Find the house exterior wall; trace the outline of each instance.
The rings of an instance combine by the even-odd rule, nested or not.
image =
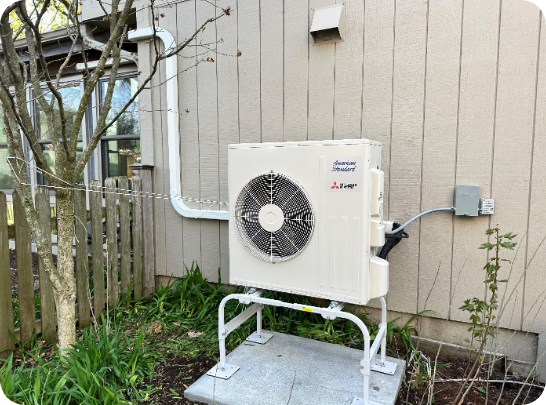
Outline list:
[[[465,322],[469,316],[458,309],[466,298],[486,296],[482,269],[488,253],[477,248],[485,241],[485,230],[498,224],[503,230],[518,233],[514,264],[504,268],[503,275],[510,273],[505,300],[511,299],[501,321],[502,327],[538,333],[545,329],[546,247],[541,245],[546,235],[546,216],[542,208],[546,195],[546,25],[538,7],[524,0],[390,0],[344,0],[346,11],[346,37],[339,43],[315,45],[308,32],[314,9],[332,4],[336,0],[221,0],[217,6],[232,6],[231,16],[219,19],[197,37],[200,44],[219,41],[213,62],[201,61],[203,48],[187,47],[180,56],[178,75],[183,197],[227,202],[227,144],[249,142],[367,138],[383,142],[382,168],[385,172],[385,217],[400,222],[425,209],[450,205],[455,184],[480,185],[482,196],[496,199],[496,215],[466,218],[443,214],[425,217],[406,228],[410,236],[391,253],[389,310],[410,314],[427,309],[435,311],[426,316]],[[168,200],[154,199],[156,274],[181,276],[194,260],[210,280],[217,280],[218,270],[226,281],[229,269],[227,222],[181,218]],[[169,194],[166,87],[174,82],[167,79],[163,65],[152,83],[152,90],[141,94],[142,163],[154,165],[154,192]],[[209,2],[190,0],[158,4],[158,25],[170,31],[179,42],[193,33],[197,25],[218,12]],[[139,44],[139,69],[145,78],[154,49],[146,42]],[[137,10],[138,28],[149,26],[153,21],[148,9]]]

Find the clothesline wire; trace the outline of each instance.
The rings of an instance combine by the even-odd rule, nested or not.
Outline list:
[[[123,196],[132,196],[139,195],[143,197],[153,198],[165,200],[170,200],[172,197],[179,198],[184,201],[201,204],[226,206],[230,205],[226,202],[218,201],[207,199],[198,199],[190,197],[185,197],[179,194],[165,194],[150,192],[146,192],[142,191],[138,192],[130,189],[113,188],[99,185],[79,184],[72,184],[60,178],[54,174],[41,169],[34,164],[18,157],[8,157],[7,161],[19,184],[28,186],[32,185],[21,181],[17,173],[17,170],[12,165],[11,160],[16,160],[21,161],[42,174],[46,173],[68,186],[41,185],[40,187],[44,187],[56,190],[61,190],[82,191],[98,193],[111,194]]]

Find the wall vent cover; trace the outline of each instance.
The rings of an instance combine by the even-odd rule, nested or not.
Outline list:
[[[257,257],[267,262],[274,263],[282,262],[292,259],[305,249],[312,237],[315,221],[313,208],[306,192],[295,180],[283,174],[271,172],[256,176],[243,187],[236,201],[234,215],[235,224],[239,238],[248,251]]]

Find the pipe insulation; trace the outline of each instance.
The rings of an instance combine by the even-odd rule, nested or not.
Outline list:
[[[178,57],[176,53],[165,59],[167,81],[172,81],[166,87],[167,115],[167,126],[168,138],[170,182],[170,200],[175,210],[184,217],[191,218],[206,219],[229,220],[229,212],[221,210],[199,209],[189,208],[182,199],[180,146],[178,92]],[[175,49],[176,45],[176,41],[171,33],[163,28],[157,27],[155,30],[155,36],[163,42],[166,53]],[[136,42],[154,38],[154,27],[150,27],[129,31],[128,38],[131,42]]]

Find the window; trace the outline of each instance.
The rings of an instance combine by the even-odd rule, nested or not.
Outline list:
[[[137,98],[119,118],[115,123],[106,130],[96,151],[91,158],[89,165],[80,176],[79,182],[85,182],[88,177],[87,171],[92,170],[92,178],[99,178],[104,181],[107,177],[132,176],[130,165],[141,162],[140,142],[139,103]],[[34,119],[34,125],[39,144],[51,169],[55,172],[56,154],[51,141],[53,135],[61,139],[60,125],[53,129],[49,128],[46,115],[42,110],[31,89],[28,89],[28,99],[35,99],[31,103]],[[104,100],[108,85],[107,78],[99,82],[94,92],[93,100],[87,108],[80,130],[78,138],[77,158],[79,159],[88,140],[87,136],[95,129],[97,117]],[[83,88],[80,83],[81,77],[72,76],[69,80],[62,83],[59,91],[62,95],[65,114],[68,121],[67,128],[68,136],[74,124],[74,119],[81,100],[81,92]],[[126,76],[116,79],[111,108],[105,122],[110,122],[128,102],[138,89],[138,80],[136,76]],[[0,189],[10,189],[14,187],[7,158],[8,154],[7,141],[3,123],[2,111],[0,107]],[[42,184],[47,186],[47,182],[38,169],[30,171],[30,178],[33,185]],[[46,102],[50,103],[55,96],[44,87],[44,97]],[[55,114],[57,123],[59,118],[58,104],[55,103]]]
[[[43,151],[46,160],[53,172],[55,172],[55,162],[56,158],[54,149],[51,143],[49,130],[47,122],[47,116],[43,113],[37,100],[35,101],[36,119],[36,130],[40,145]],[[65,87],[58,90],[61,94],[66,118],[67,118],[67,125],[66,130],[68,139],[80,101],[80,86],[74,86],[72,87]],[[79,140],[77,148],[77,158],[79,158],[83,152],[82,133],[80,128],[79,136]],[[46,184],[43,174],[37,173],[37,179],[40,184]],[[49,103],[54,95],[49,92],[44,93],[45,100]],[[55,136],[61,138],[61,129],[60,125],[56,130]],[[55,103],[55,114],[58,118],[58,103]],[[79,181],[83,183],[84,177],[83,172],[80,176]]]
[[[131,177],[132,172],[129,166],[135,163],[140,163],[140,139],[139,108],[138,97],[119,118],[114,124],[107,129],[101,141],[102,167],[102,178],[124,176]],[[136,77],[124,77],[116,80],[112,100],[111,107],[106,122],[110,122],[119,112],[131,98],[135,93],[138,87],[138,81]],[[102,107],[108,86],[107,80],[101,82],[100,87],[100,98]]]
[[[0,108],[0,189],[9,189],[14,187],[9,166],[7,159],[8,155],[7,142],[7,137],[5,132],[3,116],[3,109]]]

